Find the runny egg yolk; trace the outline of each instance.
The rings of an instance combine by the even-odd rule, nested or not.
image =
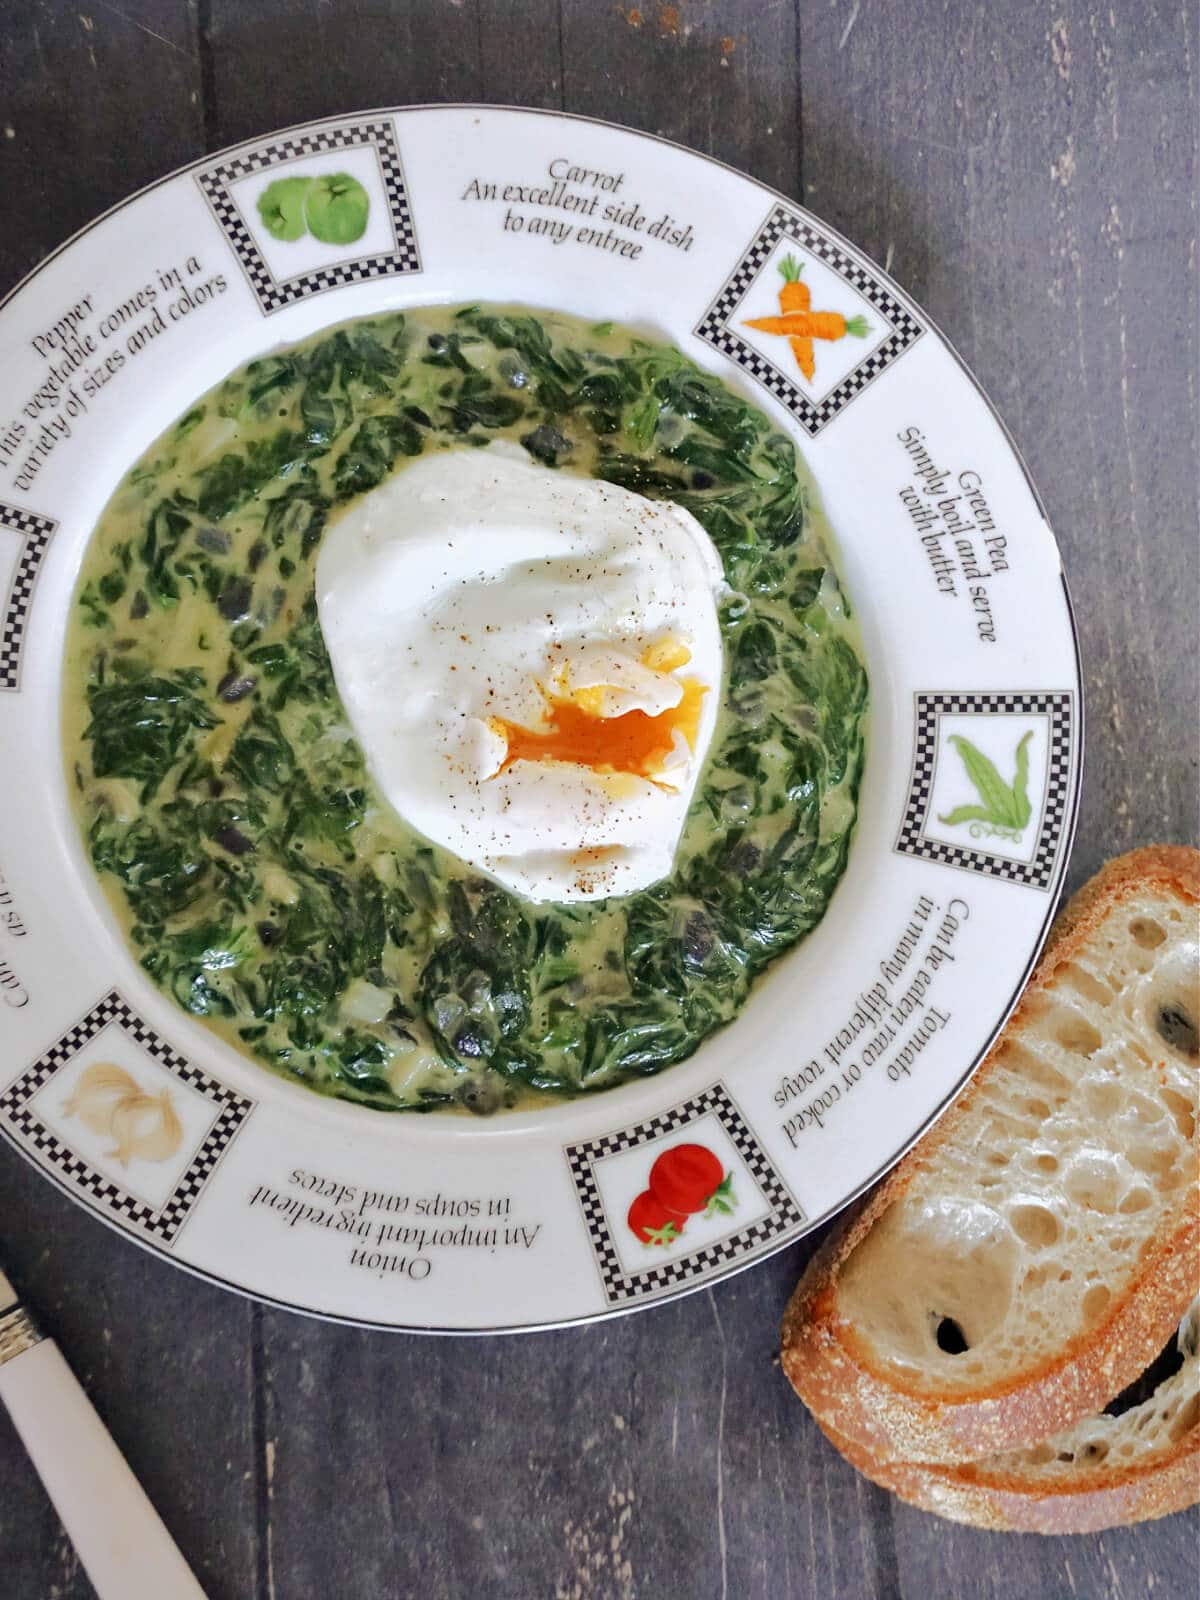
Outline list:
[[[706,685],[694,678],[675,679],[682,691],[678,702],[655,715],[636,708],[617,715],[605,715],[606,697],[615,685],[590,685],[571,690],[565,680],[549,692],[543,687],[545,726],[535,730],[496,716],[488,724],[506,743],[506,753],[497,775],[519,761],[554,761],[587,768],[595,772],[637,775],[656,783],[666,772],[668,762],[678,749],[677,735],[681,735],[691,752],[695,747]],[[642,665],[665,676],[691,660],[687,646],[670,637],[649,646],[640,657]]]
[[[489,446],[428,453],[355,501],[328,529],[318,556],[317,607],[341,699],[383,798],[419,834],[532,903],[597,901],[639,892],[670,875],[718,719],[724,677],[719,607],[725,586],[721,558],[702,526],[683,508],[606,482],[532,464],[518,446],[499,441]]]

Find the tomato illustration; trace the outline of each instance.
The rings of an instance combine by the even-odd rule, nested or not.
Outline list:
[[[726,1175],[718,1158],[706,1147],[696,1144],[681,1144],[664,1151],[652,1165],[649,1180],[649,1191],[668,1211],[689,1215],[701,1212],[708,1216],[717,1211],[731,1212],[733,1208],[732,1173]]]
[[[648,1190],[638,1195],[633,1202],[627,1216],[628,1226],[643,1244],[650,1245],[668,1246],[682,1234],[685,1223],[685,1217],[666,1208],[656,1196]]]

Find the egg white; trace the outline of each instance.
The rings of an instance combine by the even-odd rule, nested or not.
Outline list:
[[[720,559],[701,525],[684,509],[609,484],[534,465],[516,446],[499,444],[426,455],[362,497],[327,529],[318,558],[316,590],[320,620],[341,697],[377,785],[395,810],[419,832],[530,900],[566,902],[629,894],[668,875],[719,711],[723,655],[716,604],[724,583]],[[679,703],[687,678],[705,686],[693,743],[676,733],[674,752],[653,778],[549,759],[514,759],[508,767],[504,723],[535,730],[546,722],[548,692],[596,689],[604,718],[638,708],[655,717]],[[667,672],[647,665],[662,640],[680,643],[691,659]]]

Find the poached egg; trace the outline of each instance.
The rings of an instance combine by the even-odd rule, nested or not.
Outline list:
[[[426,455],[359,499],[325,532],[315,581],[319,616],[342,700],[376,783],[393,808],[417,831],[529,900],[567,902],[630,894],[668,875],[719,711],[723,659],[716,601],[724,586],[722,564],[706,532],[686,510],[613,485],[536,465],[515,445],[497,444]]]

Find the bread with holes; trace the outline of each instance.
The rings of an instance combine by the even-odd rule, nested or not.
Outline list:
[[[989,1529],[1053,1534],[1086,1533],[1160,1517],[1200,1502],[1200,1299],[1193,1304],[1166,1352],[1165,1373],[1153,1382],[1153,1369],[1145,1375],[1145,1395],[1114,1415],[1104,1412],[1088,1418],[1040,1443],[956,1466],[878,1460],[830,1431],[831,1441],[867,1476],[912,1505],[958,1522]]]
[[[1200,851],[1158,846],[1118,858],[1076,895],[1056,925],[1032,981],[1003,1033],[963,1094],[845,1228],[830,1238],[812,1260],[786,1309],[782,1364],[794,1387],[829,1434],[871,1462],[957,1464],[1027,1448],[1096,1414],[1153,1360],[1183,1316],[1200,1282],[1200,1220],[1197,1209],[1197,1085],[1200,1072]]]

